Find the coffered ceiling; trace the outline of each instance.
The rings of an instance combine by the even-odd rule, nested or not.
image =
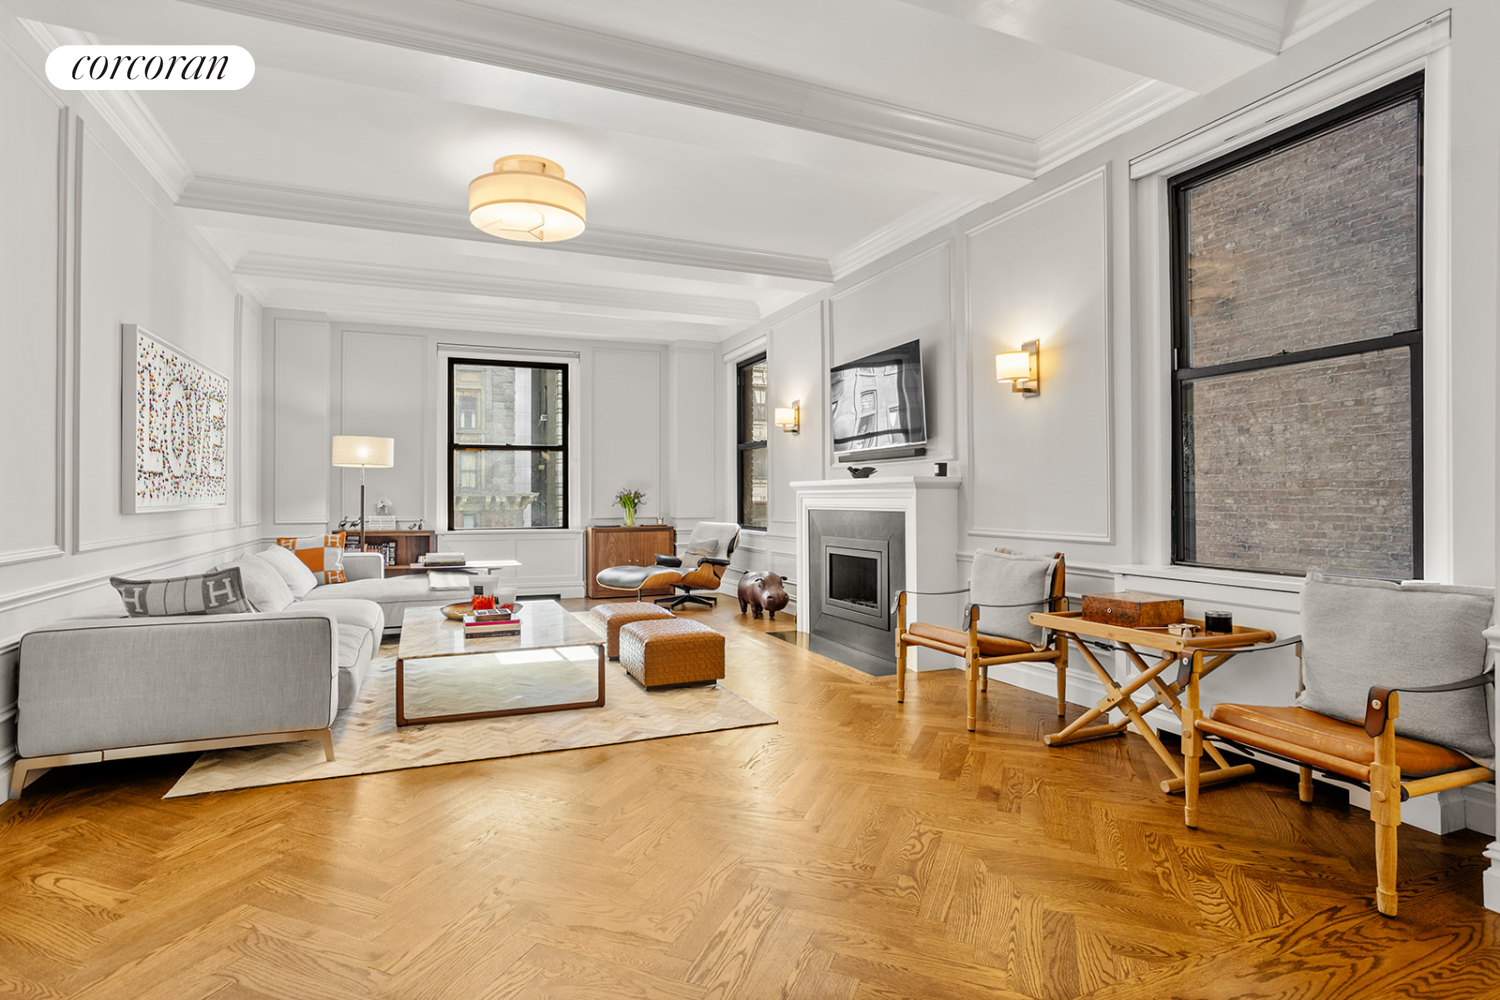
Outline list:
[[[1255,67],[1370,0],[0,0],[40,43],[238,44],[252,52],[258,66],[252,84],[238,92],[93,92],[96,117],[119,132],[263,306],[324,311],[335,319],[549,335],[717,341],[888,250],[1014,190],[1070,157]],[[588,229],[567,244],[521,245],[490,238],[467,222],[466,185],[501,155],[529,152],[557,160],[588,195]]]

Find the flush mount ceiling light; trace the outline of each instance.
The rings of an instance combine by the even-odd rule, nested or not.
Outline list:
[[[569,239],[578,235],[585,229],[585,194],[578,186],[564,179],[564,169],[552,160],[530,155],[511,155],[495,160],[493,172],[474,178],[469,187],[470,220],[476,227],[493,236],[522,242],[551,242]]]

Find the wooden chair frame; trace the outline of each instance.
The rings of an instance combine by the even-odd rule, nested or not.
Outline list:
[[[1366,700],[1365,732],[1373,740],[1373,761],[1369,767],[1202,717],[1198,707],[1195,684],[1190,691],[1184,746],[1186,778],[1185,824],[1196,829],[1200,758],[1204,750],[1206,734],[1226,741],[1232,748],[1238,744],[1299,765],[1299,801],[1312,802],[1314,769],[1333,774],[1339,781],[1349,781],[1369,789],[1371,821],[1376,825],[1376,905],[1381,915],[1397,916],[1397,832],[1401,822],[1401,803],[1411,797],[1493,780],[1494,771],[1481,766],[1403,781],[1397,757],[1395,726],[1391,724],[1399,715],[1398,690],[1411,694],[1459,690],[1493,683],[1493,675],[1487,673],[1452,683],[1425,687],[1370,687]],[[1351,768],[1368,773],[1364,781],[1347,775]]]
[[[1021,662],[1053,662],[1057,672],[1057,710],[1059,718],[1064,716],[1066,703],[1066,673],[1068,665],[1068,642],[1058,633],[1048,629],[1048,644],[1041,649],[1011,655],[987,656],[980,653],[978,625],[981,607],[1029,607],[1051,610],[1067,607],[1064,556],[1059,552],[1052,557],[1056,560],[1050,595],[1040,600],[1012,605],[990,605],[970,604],[966,610],[967,626],[966,644],[961,647],[910,634],[906,628],[907,595],[940,596],[971,593],[969,588],[941,592],[899,591],[896,602],[897,629],[896,636],[898,703],[904,703],[906,680],[906,650],[911,645],[934,649],[963,659],[967,689],[967,727],[970,732],[976,731],[978,692],[988,690],[989,666]]]

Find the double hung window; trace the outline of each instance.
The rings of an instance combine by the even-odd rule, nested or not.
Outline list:
[[[1174,561],[1185,564],[1297,574],[1312,570],[1395,579],[1420,576],[1422,568],[1421,363],[1422,359],[1421,238],[1422,94],[1420,78],[1411,78],[1174,179],[1170,184],[1173,266]]]
[[[449,359],[449,529],[558,528],[567,526],[568,493],[567,458],[567,371],[564,365],[482,360]]]
[[[767,514],[768,499],[767,440],[768,411],[767,406],[768,370],[766,355],[762,354],[739,363],[737,371],[737,415],[738,521],[742,527],[765,529],[768,525]]]

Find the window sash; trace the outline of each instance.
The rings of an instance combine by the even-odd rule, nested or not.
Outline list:
[[[449,446],[447,481],[447,518],[449,531],[477,531],[552,530],[568,528],[570,522],[571,484],[568,457],[568,434],[570,410],[568,372],[566,364],[450,357],[448,361],[448,385],[447,414]],[[562,471],[562,491],[558,501],[562,516],[559,524],[506,527],[465,526],[456,522],[455,511],[460,490],[476,488],[486,463],[478,460],[473,471],[475,486],[461,483],[459,467],[464,452],[546,453],[556,455]],[[456,440],[458,431],[470,431],[483,428],[482,391],[455,385],[455,374],[460,366],[555,371],[559,373],[560,399],[560,444],[495,444],[461,443]],[[476,427],[459,427],[456,402],[460,394],[473,396],[481,400]],[[455,462],[455,454],[461,455]]]
[[[1185,505],[1188,488],[1185,450],[1188,430],[1184,415],[1184,394],[1196,382],[1239,373],[1300,366],[1319,361],[1405,347],[1410,360],[1410,469],[1412,577],[1421,578],[1423,561],[1423,434],[1422,417],[1423,219],[1423,83],[1420,75],[1403,80],[1172,179],[1168,203],[1171,261],[1172,380],[1171,385],[1172,448],[1172,558],[1173,564],[1249,572],[1302,576],[1307,569],[1261,569],[1188,560],[1190,513]],[[1322,347],[1197,367],[1191,365],[1188,317],[1190,287],[1188,279],[1189,229],[1185,207],[1187,190],[1201,182],[1231,173],[1253,162],[1391,107],[1415,99],[1417,103],[1417,151],[1415,282],[1417,328],[1403,332]]]
[[[752,524],[747,518],[749,506],[753,499],[750,485],[746,480],[746,452],[768,448],[769,420],[762,421],[767,437],[758,438],[750,437],[754,432],[747,417],[751,402],[750,395],[757,392],[768,393],[768,386],[755,386],[751,379],[751,372],[757,366],[767,364],[767,355],[763,353],[741,361],[737,366],[736,403],[736,440],[737,522],[744,528],[755,530],[767,530],[768,524]],[[764,409],[769,405],[768,397],[759,401]]]

